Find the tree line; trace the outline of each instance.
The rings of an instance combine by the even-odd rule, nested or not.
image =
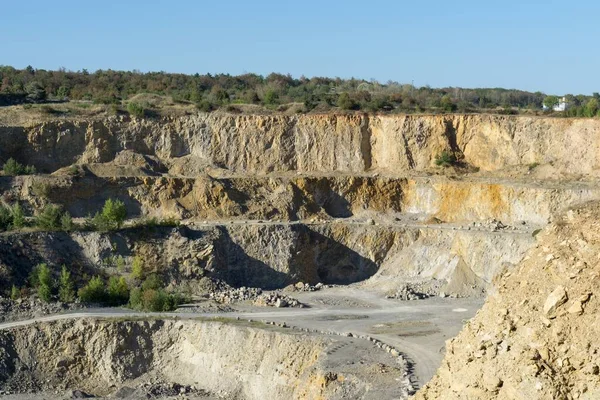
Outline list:
[[[73,71],[62,69],[52,71],[28,67],[20,70],[9,66],[0,66],[0,105],[51,101],[76,100],[86,100],[102,104],[120,104],[124,100],[141,93],[153,93],[172,97],[174,101],[195,103],[205,111],[232,104],[258,104],[272,108],[291,103],[303,103],[306,112],[318,107],[324,110],[331,106],[347,110],[420,112],[430,110],[446,112],[464,112],[497,109],[503,109],[507,112],[517,109],[541,110],[546,95],[540,92],[534,93],[515,89],[487,88],[468,89],[455,87],[441,88],[421,87],[390,81],[383,83],[372,80],[313,77],[294,78],[288,74],[272,73],[266,76],[249,73],[237,76],[226,74],[197,74],[189,75],[177,73],[101,70],[91,73],[87,70]],[[577,102],[576,106],[584,106],[593,96],[569,95]]]

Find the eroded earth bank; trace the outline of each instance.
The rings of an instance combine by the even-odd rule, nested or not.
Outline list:
[[[192,398],[408,398],[435,376],[416,396],[420,398],[597,398],[598,361],[593,341],[594,295],[596,230],[600,141],[599,120],[476,115],[432,116],[243,116],[214,113],[152,119],[133,119],[123,116],[76,120],[57,118],[34,124],[4,120],[0,130],[0,162],[12,159],[37,168],[37,175],[0,176],[1,205],[23,208],[27,226],[0,233],[0,290],[8,295],[0,299],[0,391],[15,398],[59,398],[85,394],[129,398],[186,396]],[[141,274],[161,277],[166,290],[184,292],[189,302],[171,313],[156,315],[120,308],[71,309],[92,306],[83,303],[42,305],[36,296],[8,299],[12,287],[28,287],[35,266],[46,262],[57,279],[62,264],[67,266],[79,288],[93,275],[122,277],[132,285]],[[109,198],[124,202],[128,218],[119,229],[93,230],[87,223]],[[33,222],[50,203],[73,217],[74,229],[35,228]],[[444,345],[479,308],[487,295],[487,303],[457,338]],[[560,298],[547,312],[548,295]]]

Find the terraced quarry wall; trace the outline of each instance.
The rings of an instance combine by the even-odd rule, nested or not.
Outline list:
[[[121,242],[119,253],[126,257],[142,252],[147,265],[170,276],[176,285],[193,282],[204,276],[219,277],[233,285],[278,288],[298,281],[348,284],[369,280],[376,287],[387,290],[404,281],[440,279],[449,282],[457,273],[473,287],[486,287],[496,272],[505,266],[516,263],[533,242],[533,233],[551,220],[553,215],[565,207],[600,198],[600,190],[593,180],[597,167],[600,124],[597,120],[463,115],[437,116],[241,116],[216,114],[200,114],[186,117],[138,120],[120,116],[88,121],[58,119],[29,126],[0,126],[0,159],[14,157],[53,175],[0,177],[0,188],[6,205],[18,200],[33,215],[47,203],[58,204],[78,219],[96,213],[107,198],[118,198],[126,204],[130,218],[150,217],[184,219],[189,228],[177,233],[167,229],[140,240],[138,229],[114,236],[88,233],[62,234],[65,246],[59,246],[53,236],[42,233],[25,234],[19,254],[31,254],[19,259],[11,249],[3,258],[4,285],[21,284],[32,265],[43,260],[59,264],[69,250],[84,270],[111,256],[111,242]],[[446,148],[461,154],[471,169],[448,173],[434,167],[436,156]],[[528,177],[533,167],[521,167],[534,162],[549,168],[553,179]],[[2,246],[14,249],[14,240],[9,236]],[[145,248],[164,248],[158,256]],[[487,223],[499,219],[501,228]],[[492,173],[473,173],[475,167]],[[16,272],[11,263],[22,266]]]

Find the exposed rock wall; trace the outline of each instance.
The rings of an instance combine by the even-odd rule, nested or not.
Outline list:
[[[380,290],[389,290],[406,281],[425,281],[433,278],[442,281],[451,281],[456,270],[468,271],[476,287],[484,288],[502,265],[518,263],[534,240],[529,232],[492,233],[487,230],[476,231],[456,230],[433,227],[407,228],[387,225],[375,226],[360,224],[318,224],[314,225],[288,224],[237,224],[232,225],[145,229],[129,229],[116,233],[80,232],[66,233],[62,232],[50,233],[43,232],[17,233],[0,237],[0,289],[9,289],[12,284],[23,285],[29,273],[37,263],[46,262],[53,266],[68,265],[76,277],[98,273],[98,267],[109,273],[126,272],[117,270],[114,257],[122,256],[128,266],[135,255],[142,257],[146,273],[157,272],[165,276],[168,284],[196,292],[202,291],[198,283],[206,276],[222,279],[233,286],[250,286],[275,289],[297,282],[346,284],[364,281]]]
[[[154,379],[199,387],[215,393],[227,393],[227,398],[254,399],[278,399],[319,398],[326,389],[324,374],[317,363],[328,347],[322,338],[282,332],[276,330],[215,322],[159,320],[155,321],[114,322],[82,319],[75,321],[47,323],[0,332],[0,386],[30,382],[33,388],[79,388],[98,395],[106,395],[122,384],[150,374]]]
[[[0,127],[0,159],[14,157],[49,172],[74,163],[106,162],[113,160],[119,151],[127,149],[143,154],[154,155],[166,163],[173,159],[190,156],[230,171],[254,174],[291,171],[304,172],[338,172],[359,173],[369,170],[382,170],[398,174],[411,170],[422,170],[432,166],[437,155],[445,148],[463,153],[466,162],[483,170],[496,170],[507,166],[534,163],[551,163],[562,172],[596,174],[599,166],[600,140],[600,121],[593,119],[573,119],[480,115],[414,116],[341,116],[331,115],[301,116],[239,116],[216,114],[200,114],[176,118],[133,120],[126,117],[115,117],[94,121],[78,121],[58,120],[25,127]]]

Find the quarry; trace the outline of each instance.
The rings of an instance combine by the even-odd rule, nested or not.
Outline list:
[[[0,203],[9,208],[18,203],[30,220],[51,204],[71,216],[76,229],[42,229],[30,226],[0,233],[0,395],[10,399],[117,398],[263,399],[591,399],[600,398],[597,297],[600,241],[600,119],[478,114],[414,115],[340,114],[256,115],[216,112],[137,118],[129,115],[26,118],[12,106],[0,111],[0,165],[11,159],[36,168],[33,174],[0,177]],[[10,297],[11,289],[27,287],[33,270],[41,264],[48,265],[55,280],[65,264],[79,289],[93,276],[122,278],[130,285],[141,276],[159,276],[167,293],[181,293],[186,299],[171,310],[159,312],[81,302],[41,302],[35,293]],[[128,215],[119,229],[92,229],[86,224],[110,199],[122,202]]]

